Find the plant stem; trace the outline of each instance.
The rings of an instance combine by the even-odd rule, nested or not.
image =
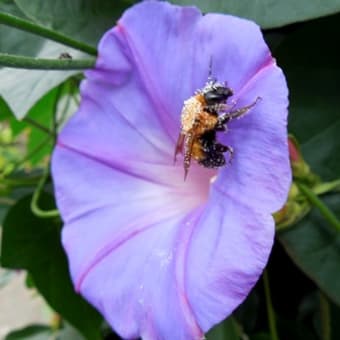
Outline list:
[[[41,218],[47,218],[58,217],[59,213],[58,209],[46,210],[42,210],[39,206],[39,198],[42,192],[50,171],[50,161],[43,175],[37,186],[32,198],[31,203],[31,211],[37,216]],[[51,123],[51,127],[53,131],[53,144],[55,145],[56,141],[57,131],[58,126],[57,125],[57,118],[58,104],[62,94],[63,85],[58,87],[53,110],[53,114]]]
[[[335,180],[330,182],[324,182],[319,184],[314,187],[313,186],[313,191],[316,195],[320,195],[326,193],[330,191],[339,191],[340,189],[340,179]]]
[[[58,122],[57,121],[58,105],[60,100],[62,96],[63,88],[65,85],[66,84],[62,84],[57,88],[56,99],[55,97],[53,112],[51,124],[51,128],[53,132],[53,147],[55,146],[57,139]]]
[[[0,53],[0,66],[4,67],[19,68],[31,69],[44,70],[82,70],[92,68],[95,64],[95,58],[83,59],[52,59],[36,58],[21,56]]]
[[[314,206],[319,209],[319,210],[322,215],[329,223],[331,225],[338,231],[340,231],[340,222],[333,212],[305,185],[300,183],[296,183],[301,191]]]
[[[30,187],[35,186],[39,178],[30,178],[24,179],[26,178],[17,178],[19,179],[13,178],[4,178],[0,177],[1,183],[7,186],[15,187],[19,186],[24,187]],[[1,173],[0,176],[2,175]]]
[[[320,302],[320,308],[321,328],[321,332],[322,340],[331,340],[331,329],[330,308],[329,303],[325,295],[321,292],[319,292]]]
[[[32,119],[28,117],[26,117],[22,120],[25,122],[31,125],[41,131],[45,133],[50,136],[54,136],[54,132],[50,130],[44,126]]]
[[[71,101],[73,98],[73,94],[69,94],[66,99],[66,102],[60,115],[59,119],[57,123],[58,126],[61,126],[64,122],[66,118],[66,116],[70,108],[71,102]]]
[[[267,312],[269,327],[271,336],[271,340],[279,340],[278,334],[276,326],[276,320],[271,298],[269,282],[267,271],[265,270],[263,274],[263,278],[264,288],[266,303]]]
[[[39,182],[34,192],[31,202],[31,210],[37,217],[44,218],[49,218],[58,217],[60,212],[56,209],[48,210],[44,210],[39,207],[39,199],[44,187],[46,181],[49,175],[49,166],[46,167],[46,168],[43,176]]]
[[[63,44],[85,52],[93,55],[97,55],[97,51],[95,47],[91,46],[79,41],[73,39],[67,36],[52,30],[45,27],[32,22],[6,13],[0,12],[0,23],[4,24],[8,26],[14,27],[24,31],[30,32],[40,36]]]

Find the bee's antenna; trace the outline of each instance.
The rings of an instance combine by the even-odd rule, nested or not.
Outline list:
[[[208,73],[208,82],[216,82],[216,78],[212,76],[212,70],[213,62],[213,58],[214,57],[210,56],[209,68]]]
[[[208,76],[208,80],[212,80],[213,79],[212,76],[212,65],[213,61],[212,56],[210,56],[209,67]]]

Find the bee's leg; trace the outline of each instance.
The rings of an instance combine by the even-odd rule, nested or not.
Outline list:
[[[261,101],[261,97],[257,97],[255,101],[249,105],[238,109],[234,111],[227,112],[219,116],[217,126],[218,128],[221,124],[222,125],[226,124],[233,119],[242,117],[244,115],[250,111],[257,103],[260,99]]]
[[[226,132],[227,130],[227,128],[225,124],[224,125],[219,123],[220,122],[218,122],[214,129],[216,130],[214,131],[222,132]]]
[[[232,101],[231,99],[231,105],[229,111],[233,110],[237,104],[237,100],[233,99]]]
[[[215,146],[215,150],[218,152],[223,153],[228,152],[229,154],[229,162],[230,164],[233,158],[234,151],[232,147],[228,146],[218,143],[216,143]]]
[[[217,114],[219,113],[228,111],[228,112],[233,108],[228,105],[229,104],[222,103],[218,103],[220,104],[215,104],[207,106],[204,107],[204,111],[206,111],[210,113]]]
[[[254,102],[249,105],[246,106],[241,108],[234,111],[229,112],[230,119],[232,119],[239,118],[247,113],[262,99],[261,97],[257,97]]]
[[[183,146],[185,137],[183,133],[181,132],[178,137],[176,144],[174,155],[174,164],[176,163],[176,159],[177,155],[183,151]]]
[[[184,180],[186,180],[190,166],[191,162],[192,150],[194,141],[194,137],[192,133],[188,133],[185,137],[184,142]]]
[[[232,100],[231,103],[227,104],[223,103],[219,104],[215,104],[219,107],[217,107],[217,110],[219,113],[226,112],[224,113],[229,112],[234,109],[237,104],[237,102],[236,100]]]
[[[224,146],[228,149],[225,151],[229,152],[229,162],[231,165],[232,159],[233,161],[234,152],[233,148],[229,146]]]
[[[229,104],[223,103],[211,105],[204,108],[205,111],[215,114],[226,112],[228,112],[228,113],[232,110],[233,110],[237,103],[238,102],[234,100]]]

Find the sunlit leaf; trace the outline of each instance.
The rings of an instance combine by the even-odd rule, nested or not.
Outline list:
[[[62,83],[66,79],[79,72],[78,70],[68,71],[32,70],[4,68],[0,70],[0,93],[18,119],[22,119],[33,105],[46,93],[53,88]],[[55,43],[45,42],[44,46],[37,56],[41,57],[58,58],[62,52],[67,52],[74,58],[80,58],[86,54],[63,46]]]
[[[48,339],[52,336],[52,332],[50,327],[42,325],[31,325],[24,328],[17,330],[12,331],[12,332],[7,335],[4,340],[44,340]]]

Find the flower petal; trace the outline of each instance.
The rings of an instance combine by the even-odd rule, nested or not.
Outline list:
[[[53,171],[59,208],[65,221],[63,232],[63,244],[69,259],[71,275],[76,288],[94,305],[100,310],[115,329],[125,338],[132,338],[142,335],[146,338],[157,339],[161,334],[176,335],[175,326],[177,327],[178,339],[198,338],[202,333],[186,303],[179,296],[177,284],[184,286],[183,282],[176,283],[176,238],[183,219],[199,203],[185,196],[181,197],[173,189],[141,179],[119,171],[64,146],[58,146],[53,155]],[[77,189],[70,192],[70,187]]]
[[[291,174],[288,151],[287,136],[288,93],[284,77],[281,70],[272,62],[261,69],[245,86],[239,94],[238,104],[235,109],[251,104],[258,97],[262,98],[251,111],[245,116],[236,121],[232,121],[228,126],[229,130],[226,134],[220,134],[219,139],[225,144],[234,148],[234,156],[230,165],[222,169],[214,185],[224,192],[231,198],[248,206],[272,213],[280,209],[286,200],[291,180]]]
[[[63,233],[63,244],[69,258],[72,277],[76,287],[90,302],[100,310],[118,333],[126,339],[141,336],[146,339],[174,338],[179,339],[199,339],[214,324],[226,317],[244,298],[256,281],[266,263],[273,239],[273,221],[270,215],[253,211],[224,197],[223,193],[213,190],[205,207],[195,209],[196,203],[176,196],[165,188],[119,172],[64,147],[58,147],[54,155],[53,173],[68,179],[56,183],[58,203],[66,223]],[[70,193],[69,188],[70,184],[78,189]]]
[[[184,196],[174,188],[148,181],[141,177],[101,163],[87,155],[63,146],[57,146],[53,156],[52,170],[55,180],[55,189],[58,201],[58,205],[65,223],[63,231],[64,246],[70,258],[71,270],[73,280],[78,287],[86,268],[101,254],[101,249],[106,249],[108,242],[114,242],[137,230],[145,224],[153,224],[167,218],[186,213],[199,204],[199,198]],[[93,215],[98,215],[98,221],[91,219]],[[71,256],[74,252],[77,257]]]
[[[150,94],[154,96],[162,108],[157,111],[160,116],[164,112],[172,118],[178,130],[179,117],[184,100],[192,96],[196,90],[203,87],[207,80],[209,73],[209,66],[212,61],[212,74],[222,81],[228,81],[229,85],[237,92],[262,66],[272,60],[270,52],[264,41],[259,27],[250,21],[227,15],[213,14],[202,15],[196,8],[174,6],[164,2],[148,1],[139,4],[126,11],[118,23],[118,27],[108,33],[101,46],[105,44],[107,36],[115,35],[129,52],[129,58],[133,60]],[[114,46],[113,45],[106,57],[111,58]],[[108,60],[101,59],[102,63],[108,65]],[[148,25],[144,25],[147,17]],[[175,126],[170,123],[169,128]]]
[[[253,210],[237,201],[233,201],[216,187],[214,187],[201,217],[193,227],[192,233],[187,252],[187,274],[186,287],[191,305],[198,323],[204,332],[208,331],[213,325],[221,321],[233,312],[233,311],[245,298],[257,281],[266,264],[272,247],[274,235],[274,222],[272,216],[259,210]]]
[[[265,65],[272,60],[268,48],[263,40],[260,30],[257,25],[249,21],[230,16],[215,14],[202,15],[197,9],[190,7],[180,7],[154,1],[147,1],[139,4],[126,11],[116,27],[106,33],[99,45],[99,54],[96,68],[86,72],[87,79],[82,84],[82,96],[87,102],[92,101],[92,105],[82,104],[89,108],[87,114],[73,119],[87,120],[92,118],[91,111],[97,110],[93,106],[100,105],[104,121],[112,120],[112,124],[96,124],[97,128],[90,130],[78,121],[74,123],[78,131],[63,132],[62,142],[68,145],[68,135],[72,136],[72,146],[77,143],[98,155],[93,139],[100,140],[101,135],[111,137],[105,148],[105,153],[99,155],[107,160],[120,159],[123,153],[128,158],[137,158],[141,153],[149,155],[151,161],[164,163],[173,152],[174,146],[179,130],[181,109],[184,101],[193,95],[195,91],[203,86],[208,78],[210,61],[213,63],[212,67],[213,75],[222,81],[228,81],[229,85],[237,92]],[[88,140],[75,140],[76,133],[88,135]],[[139,146],[138,152],[129,146],[135,144]],[[138,134],[128,134],[132,127]],[[119,133],[124,126],[124,137]]]
[[[85,151],[89,154],[108,164],[127,163],[133,164],[143,162],[154,164],[172,164],[172,157],[169,142],[164,141],[163,134],[157,127],[152,126],[151,121],[145,120],[142,124],[142,119],[137,122],[131,121],[122,114],[120,106],[118,109],[112,102],[112,95],[109,90],[103,84],[86,81],[82,83],[82,99],[78,114],[73,116],[63,130],[58,139],[59,144],[70,145],[75,149]],[[152,110],[146,101],[133,109],[143,118],[145,111]],[[130,93],[139,93],[139,90],[134,90]],[[142,127],[148,124],[147,130]]]
[[[69,258],[71,274],[76,288],[100,311],[119,334],[125,338],[164,339],[201,339],[205,331],[231,313],[254,285],[265,265],[273,242],[274,224],[270,214],[281,206],[287,194],[290,177],[286,140],[287,90],[282,74],[275,64],[257,26],[249,21],[229,16],[214,14],[202,15],[194,8],[173,6],[164,2],[145,1],[127,10],[116,26],[104,36],[99,45],[99,55],[95,69],[86,72],[87,79],[81,85],[82,102],[79,110],[60,134],[52,163],[58,206],[64,219],[63,244]],[[263,98],[246,117],[230,123],[228,133],[219,135],[220,140],[235,148],[235,158],[231,166],[222,169],[211,185],[212,172],[192,163],[187,181],[183,182],[183,167],[172,165],[175,142],[180,128],[180,115],[183,102],[206,83],[211,59],[213,75],[221,81],[226,80],[234,90],[238,107],[250,104],[258,95]]]

